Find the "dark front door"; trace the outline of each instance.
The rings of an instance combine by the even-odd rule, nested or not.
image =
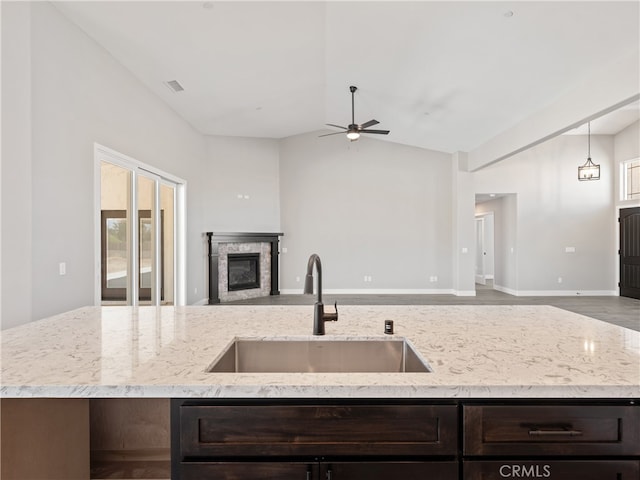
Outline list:
[[[631,298],[640,299],[640,207],[620,209],[620,247],[619,251],[620,257],[620,296],[631,297]]]

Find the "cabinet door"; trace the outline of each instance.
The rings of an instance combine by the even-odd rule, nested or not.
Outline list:
[[[322,480],[387,480],[391,479],[414,480],[436,479],[441,480],[458,480],[458,462],[332,462],[320,465],[321,476]]]
[[[315,463],[290,462],[189,462],[180,464],[180,480],[307,480],[319,480],[319,465]]]
[[[455,455],[457,451],[457,407],[453,405],[221,405],[182,405],[179,412],[180,444],[180,458],[223,456],[227,457],[248,456],[361,456],[374,455],[378,456],[401,455],[411,456],[434,455]]]
[[[635,406],[570,405],[549,406],[464,405],[463,409],[464,415],[464,456],[491,455],[505,456],[558,455],[640,455],[640,408]]]
[[[531,478],[543,478],[549,480],[637,480],[640,476],[640,461],[624,460],[602,461],[556,461],[552,460],[520,461],[509,459],[508,460],[478,461],[467,461],[463,463],[464,480],[497,480]]]

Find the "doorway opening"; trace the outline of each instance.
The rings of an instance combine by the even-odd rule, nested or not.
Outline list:
[[[478,285],[493,288],[494,272],[494,216],[493,212],[476,214],[475,220],[476,246],[475,273],[475,277],[476,289]]]
[[[96,304],[101,305],[184,305],[186,296],[185,285],[185,251],[184,203],[186,184],[183,180],[96,144],[95,151],[97,196],[96,201],[96,272]]]

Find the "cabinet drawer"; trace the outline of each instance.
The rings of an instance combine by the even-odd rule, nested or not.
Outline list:
[[[463,410],[464,414],[464,454],[469,456],[482,455],[640,455],[640,408],[633,406],[596,406],[592,405],[536,406],[485,406],[465,405]]]
[[[319,467],[317,463],[290,462],[211,462],[207,463],[193,462],[191,463],[181,463],[180,468],[180,480],[263,480],[267,479],[290,480],[319,480]]]
[[[314,456],[343,455],[455,455],[457,450],[457,423],[456,406],[410,405],[327,405],[203,406],[185,405],[180,407],[181,457],[219,456],[304,455]]]
[[[341,480],[386,480],[394,478],[404,480],[424,480],[428,479],[447,480],[458,480],[458,462],[336,462],[320,465],[322,479]]]
[[[502,461],[498,460],[492,461],[467,461],[463,463],[464,480],[483,480],[528,479],[542,478],[552,480],[637,480],[640,476],[640,461],[621,460],[617,461],[558,461],[552,460],[520,461],[510,459]]]

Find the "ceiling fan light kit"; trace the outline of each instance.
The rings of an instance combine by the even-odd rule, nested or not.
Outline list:
[[[349,88],[351,93],[352,107],[352,116],[351,123],[346,127],[334,124],[326,124],[326,125],[342,129],[344,131],[320,135],[321,137],[345,133],[347,138],[351,141],[356,141],[360,137],[361,133],[386,135],[391,132],[388,130],[373,130],[368,128],[379,123],[377,120],[373,119],[362,124],[355,124],[354,101],[354,94],[357,90],[357,86],[350,86]]]

